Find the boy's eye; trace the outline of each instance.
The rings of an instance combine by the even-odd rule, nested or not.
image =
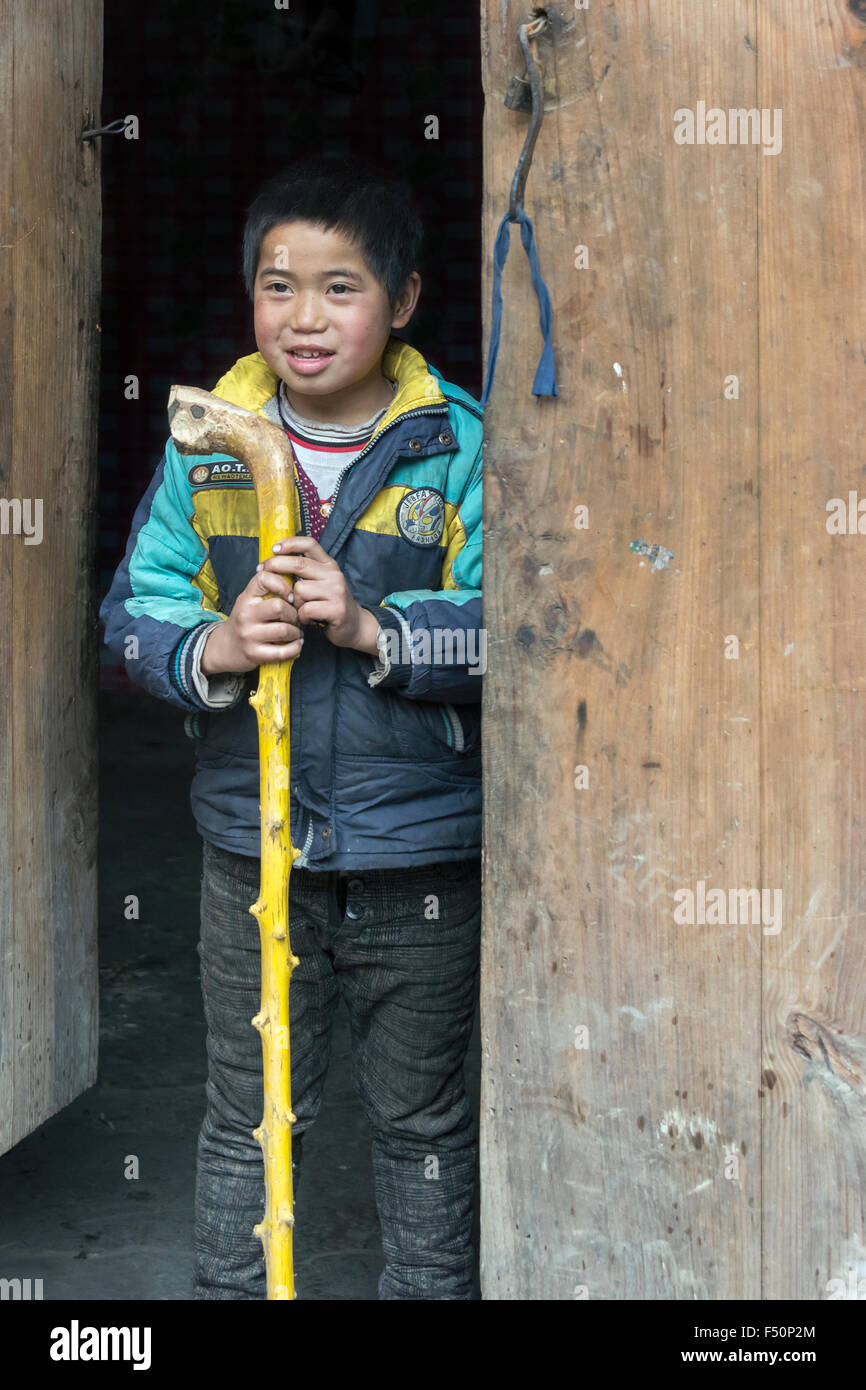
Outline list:
[[[290,287],[284,282],[272,282],[266,287],[270,290],[285,290]],[[334,289],[341,289],[351,291],[352,287],[342,282],[337,282],[329,288]]]

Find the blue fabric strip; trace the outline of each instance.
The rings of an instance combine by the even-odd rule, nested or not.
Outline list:
[[[549,293],[541,275],[532,222],[522,207],[517,210],[516,220],[521,224],[521,239],[529,260],[532,283],[539,303],[540,324],[544,340],[544,345],[533,382],[532,393],[536,396],[558,396],[556,381],[552,337],[552,308]],[[480,403],[482,410],[486,405],[492,388],[499,346],[503,305],[501,289],[501,276],[510,247],[511,234],[510,229],[511,220],[507,212],[499,226],[494,246],[494,271],[493,276],[491,334],[486,381]]]

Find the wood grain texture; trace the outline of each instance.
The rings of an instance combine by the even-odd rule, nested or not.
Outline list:
[[[862,178],[866,122],[866,27],[844,2],[802,7],[773,0],[759,7],[757,58],[762,104],[783,108],[788,128],[783,157],[764,160],[759,187],[760,446],[761,450],[760,551],[763,877],[784,890],[785,928],[765,942],[763,1012],[764,1291],[767,1298],[826,1299],[830,1280],[840,1281],[846,1298],[866,1296],[866,865],[864,861],[864,791],[866,787],[866,645],[863,615],[865,534],[829,535],[827,501],[857,491],[866,499],[866,472],[862,458],[866,364],[866,298],[862,261],[866,230]]]
[[[36,7],[17,0],[0,2],[0,102],[6,135],[0,213],[3,320],[0,336],[4,387],[0,442],[0,496],[12,505],[0,544],[0,580],[6,600],[6,620],[0,629],[0,661],[5,685],[0,742],[0,1150],[5,1151],[94,1082],[97,1056],[96,867],[96,738],[97,626],[92,583],[96,512],[96,428],[100,230],[99,147],[79,142],[80,133],[99,114],[102,54],[102,6],[95,0],[81,0],[72,7],[52,0]],[[41,541],[27,544],[16,507],[37,523],[41,500]]]
[[[854,582],[863,539],[827,536],[825,501],[855,487],[864,354],[860,172],[866,29],[844,2],[598,3],[547,5],[557,37],[539,42],[547,105],[525,196],[553,305],[559,397],[535,400],[530,391],[541,346],[537,307],[517,229],[505,270],[503,336],[486,424],[485,603],[489,664],[485,687],[485,826],[482,964],[482,1286],[484,1298],[697,1299],[826,1298],[828,1281],[862,1258],[863,1124],[862,778],[864,654]],[[527,9],[505,0],[481,5],[485,114],[484,323],[489,346],[492,249],[528,121],[502,104],[510,76],[522,74],[517,35]],[[677,144],[675,111],[783,108],[781,150],[764,155],[762,143]],[[781,930],[763,921],[678,924],[676,892],[782,889]],[[674,552],[669,567],[656,570],[628,547],[639,538]],[[573,526],[577,506],[589,507],[588,530]],[[588,268],[575,269],[576,247],[588,248]],[[588,768],[588,788],[574,787],[577,766]]]

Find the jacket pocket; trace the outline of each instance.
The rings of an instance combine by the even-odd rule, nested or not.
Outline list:
[[[444,704],[440,707],[451,724],[454,751],[459,754],[472,753],[476,751],[480,742],[481,718],[481,704],[466,704],[458,706]]]
[[[419,701],[406,699],[392,690],[387,690],[389,714],[397,747],[404,757],[423,761],[434,760],[449,761],[451,756],[465,754],[473,744],[473,729],[462,711],[455,706],[439,701]]]
[[[465,733],[457,707],[444,703],[441,707],[447,727],[447,735],[449,744],[457,753],[465,752],[466,742]]]

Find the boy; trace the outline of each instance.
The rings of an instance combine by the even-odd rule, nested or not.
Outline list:
[[[291,831],[301,855],[290,875],[290,942],[299,961],[290,984],[293,1168],[298,1193],[303,1134],[318,1113],[327,1068],[331,1020],[341,994],[350,1014],[354,1082],[372,1129],[374,1180],[385,1264],[378,1286],[380,1299],[472,1299],[471,1225],[478,1124],[464,1093],[463,1065],[474,1018],[480,947],[480,787],[482,413],[474,398],[441,378],[416,350],[391,335],[409,322],[421,291],[416,262],[422,231],[405,186],[339,159],[298,163],[263,187],[248,211],[243,238],[243,274],[253,306],[257,353],[239,359],[213,391],[285,428],[297,462],[296,532],[261,566],[253,482],[241,463],[222,455],[180,456],[171,440],[132,521],[126,553],[100,610],[107,644],[143,688],[185,710],[197,753],[190,803],[203,844],[200,957],[208,1052],[207,1106],[196,1153],[196,1299],[264,1299],[263,1248],[251,1231],[265,1211],[261,1149],[252,1136],[263,1109],[261,1043],[250,1021],[259,1008],[260,942],[250,907],[259,892],[258,726],[249,701],[261,664],[295,657],[291,682]]]

